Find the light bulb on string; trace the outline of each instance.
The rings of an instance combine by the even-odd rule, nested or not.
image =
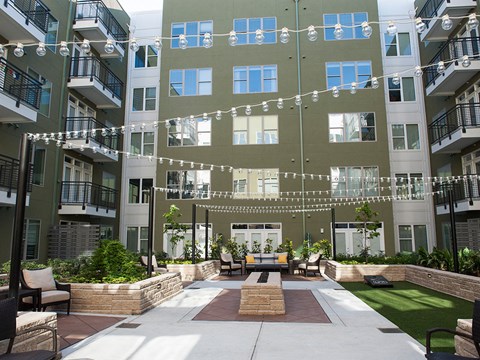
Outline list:
[[[202,118],[204,122],[207,122],[209,120],[208,115],[207,113],[203,113],[203,114]]]
[[[5,55],[5,49],[4,45],[0,44],[0,57],[4,57]]]
[[[38,46],[36,50],[36,54],[41,57],[46,55],[47,50],[44,42],[39,42]]]
[[[114,43],[112,39],[107,39],[106,43],[104,47],[104,49],[105,53],[110,54],[112,54],[114,52],[115,48]]]
[[[154,43],[153,47],[154,46],[156,50],[160,51],[162,47],[162,43],[161,38],[157,36],[158,37],[155,37]]]
[[[379,82],[377,77],[372,77],[371,80],[371,85],[372,89],[376,89],[379,88]]]
[[[361,24],[362,30],[362,35],[367,38],[370,38],[373,32],[372,28],[369,24],[369,23],[365,21]]]
[[[279,98],[277,101],[277,108],[279,109],[283,109],[284,105],[284,102],[282,98]]]
[[[313,25],[310,25],[308,28],[307,37],[309,41],[316,41],[318,38],[318,34]]]
[[[340,94],[339,95],[339,91],[337,87],[335,86],[333,86],[332,89],[332,95],[334,98],[338,98]]]
[[[439,61],[437,65],[437,73],[439,74],[443,74],[445,72],[446,68],[445,63],[443,61]]]
[[[24,47],[22,43],[17,43],[17,45],[13,52],[15,56],[20,58],[21,57],[25,54],[24,49]]]
[[[182,159],[179,163],[180,167],[183,167],[184,166],[184,162]]]
[[[165,127],[167,130],[170,129],[171,125],[170,120],[166,120],[165,123]]]
[[[312,94],[312,101],[314,102],[318,102],[319,100],[319,94],[317,90],[314,90]]]
[[[352,82],[351,84],[350,91],[351,94],[356,94],[357,90],[357,84],[356,82]]]
[[[423,73],[421,66],[416,66],[414,71],[414,75],[417,77],[421,77]]]
[[[290,35],[287,27],[283,27],[280,36],[280,42],[284,44],[288,43],[290,39]]]
[[[250,105],[247,105],[245,109],[245,114],[246,116],[250,116],[252,114],[252,110]]]
[[[186,49],[188,45],[188,42],[184,34],[180,34],[179,36],[179,40],[178,42],[180,49]]]
[[[342,39],[344,34],[344,30],[342,28],[341,24],[336,24],[335,27],[333,34],[334,34],[334,38],[337,40],[341,40]]]
[[[210,32],[209,34],[208,32],[204,34],[203,44],[204,48],[211,48],[213,46],[213,42]]]
[[[265,37],[263,31],[264,30],[258,29],[255,32],[255,41],[257,45],[262,45],[264,41]]]
[[[441,26],[443,30],[447,31],[451,30],[453,26],[453,22],[450,18],[448,14],[442,16],[442,21]]]
[[[231,110],[231,114],[232,118],[235,118],[237,115],[237,111],[235,107],[232,107]]]
[[[392,84],[396,86],[398,86],[400,83],[400,77],[398,73],[394,73],[392,80]]]
[[[263,101],[262,104],[262,109],[264,112],[268,112],[269,110],[269,106],[267,102],[265,101]]]
[[[396,34],[397,32],[397,28],[394,22],[392,21],[390,21],[387,27],[386,31],[388,35],[392,36]]]
[[[470,66],[471,65],[471,61],[468,55],[464,55],[462,58],[462,66],[466,68]]]
[[[80,47],[84,54],[88,54],[91,50],[91,48],[89,40],[85,39],[84,39]]]
[[[68,47],[68,45],[66,41],[61,41],[59,52],[60,55],[64,57],[68,56],[70,55],[70,51]]]
[[[130,46],[128,47],[132,50],[130,51],[137,52],[139,50],[139,46],[137,42],[136,38],[132,38],[130,42]]]
[[[423,33],[426,29],[426,25],[423,21],[422,18],[418,17],[415,21],[415,27],[418,34]]]
[[[470,15],[469,13],[468,19],[469,19],[466,25],[467,31],[473,31],[477,29],[479,25],[479,22],[477,18],[475,13],[471,13]]]
[[[228,40],[228,44],[231,46],[236,46],[238,41],[238,37],[236,36],[236,32],[234,31],[230,31]]]
[[[221,120],[222,118],[222,113],[219,109],[216,113],[216,120]]]
[[[121,134],[125,134],[125,126],[121,126],[120,130]]]

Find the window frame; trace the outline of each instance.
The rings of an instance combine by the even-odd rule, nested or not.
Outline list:
[[[418,124],[400,123],[395,124],[391,124],[391,128],[392,150],[394,151],[417,151],[421,150],[420,131]],[[409,137],[409,133],[406,128],[410,126],[415,126],[416,130],[418,147],[416,148],[410,148],[409,146],[410,142]],[[394,127],[402,127],[403,135],[401,136],[394,134]],[[399,140],[402,139],[403,145],[403,149],[396,148],[395,144],[395,140]]]
[[[388,34],[389,33],[384,33],[384,51],[386,57],[403,57],[412,56],[412,43],[409,32],[396,32],[393,36]],[[400,35],[408,35],[408,44],[409,54],[402,54],[403,45],[402,44],[402,37]],[[395,49],[395,54],[389,55],[389,49]],[[390,38],[393,40],[389,43],[386,43],[388,38]]]
[[[261,168],[259,169],[233,169],[232,183],[233,193],[233,199],[264,199],[279,198],[280,194],[280,183],[279,168]],[[276,187],[276,191],[266,191],[268,185]],[[276,183],[267,184],[267,180],[276,181]],[[255,192],[249,191],[255,187],[258,191]],[[258,177],[261,173],[262,177],[260,180]],[[246,191],[239,191],[240,187]],[[236,176],[242,176],[246,176],[236,178]],[[253,178],[256,174],[257,178]],[[259,181],[261,181],[261,185],[259,185]]]
[[[399,103],[397,102],[406,103],[413,103],[417,101],[417,98],[415,86],[415,81],[414,77],[401,77],[399,85],[393,85],[393,77],[387,78],[388,96],[388,101],[391,103]],[[412,87],[414,99],[412,100],[405,100],[405,92],[406,88],[404,82],[406,79],[411,80]],[[392,92],[399,92],[399,100],[393,100],[392,99]],[[398,97],[393,97],[395,99]]]
[[[144,191],[149,189],[154,183],[153,178],[128,178],[128,192],[127,205],[144,205],[149,204],[150,199],[150,195],[149,191]],[[136,185],[131,182],[136,181],[134,180],[138,180],[138,194],[136,194],[139,200],[135,201],[130,201],[136,196],[132,192],[132,186]],[[147,187],[149,185],[144,183],[149,180],[151,182],[151,186]]]
[[[132,104],[131,111],[136,113],[141,112],[149,112],[156,111],[157,107],[157,87],[140,87],[138,88],[133,88],[132,91]],[[135,98],[136,98],[135,94],[136,90],[142,90],[142,94],[141,103],[142,106],[141,109],[136,109],[135,106]],[[147,97],[148,91],[154,89],[155,97]],[[146,110],[147,104],[151,103],[152,101],[153,100],[154,107],[155,108]]]
[[[150,156],[154,156],[155,154],[155,132],[153,131],[141,131],[137,132],[131,132],[130,135],[130,154],[133,155]],[[133,135],[139,135],[140,137],[140,146],[139,151],[134,151],[133,140]],[[146,136],[147,134],[151,134],[153,141],[152,143],[146,141]],[[146,153],[145,148],[147,146],[152,146],[152,153]]]
[[[200,21],[174,22],[172,22],[170,27],[171,33],[171,38],[170,45],[171,49],[180,49],[178,44],[179,40],[179,35],[185,35],[188,42],[187,48],[199,48],[203,47],[203,41],[205,33],[210,32],[208,33],[213,34],[213,20],[202,20]],[[188,25],[196,24],[196,34],[187,34],[188,30]],[[174,34],[174,25],[183,25],[183,31],[178,33],[179,34]],[[210,30],[202,31],[202,24],[210,24]],[[192,39],[195,38],[195,44],[193,44]],[[211,39],[213,42],[213,35]]]
[[[140,45],[138,51],[134,52],[134,58],[133,62],[134,66],[134,69],[143,69],[158,68],[159,64],[159,51],[152,45]],[[142,54],[141,49],[145,49],[143,51],[144,58],[140,60],[142,61],[143,59],[143,66],[137,66],[137,59],[139,59],[139,55]],[[155,65],[153,66],[149,66],[150,60],[151,58],[155,58]],[[154,55],[149,55],[149,50],[152,50],[154,53]]]
[[[207,121],[204,121],[202,117],[195,117],[195,126],[193,127],[193,131],[195,142],[195,144],[185,144],[185,134],[187,134],[186,128],[185,128],[187,124],[191,125],[191,121],[189,118],[181,119],[180,124],[178,124],[178,120],[175,119],[169,120],[170,126],[167,131],[167,147],[178,147],[211,146],[212,134],[212,118],[209,116]],[[208,144],[199,144],[200,134],[208,134],[209,138]],[[176,134],[180,134],[180,142],[177,146],[176,144],[171,145],[171,141],[172,135]],[[205,124],[206,122],[208,125],[208,130],[199,130],[200,124]],[[179,131],[172,131],[176,130],[176,126],[180,128]]]
[[[277,64],[266,64],[264,65],[258,65],[236,66],[233,67],[233,95],[249,94],[272,93],[278,93],[278,68]],[[250,91],[250,84],[254,79],[253,72],[259,70],[256,69],[260,68],[261,76],[260,82],[261,82],[260,86],[261,90],[259,91]],[[275,77],[266,77],[265,74],[266,70],[264,69],[267,67],[273,67],[275,72]],[[275,89],[271,91],[265,91],[266,86],[265,85],[266,81],[275,81],[275,85],[271,87]],[[245,82],[245,92],[241,92],[242,86],[239,86],[239,91],[236,91],[236,83],[242,83]],[[236,75],[241,72],[239,71],[244,71],[245,75],[245,79],[244,80],[241,75],[237,80]]]
[[[415,184],[419,182],[411,179],[416,179],[423,178],[423,173],[395,173],[395,194],[398,196],[402,196],[402,199],[398,201],[421,201],[425,200],[425,185],[422,180],[418,185]],[[416,190],[419,185],[420,187],[420,194],[424,195],[420,197],[417,196],[418,191],[414,191],[414,186]],[[401,191],[402,188],[405,191]]]
[[[32,185],[43,187],[45,184],[45,176],[47,157],[47,149],[34,145],[32,148],[31,158],[32,160]],[[36,151],[43,152],[42,161],[42,165],[40,177],[41,181],[38,183],[35,182],[36,176],[36,169],[37,165],[36,158]]]
[[[232,29],[236,32],[237,38],[237,46],[246,45],[255,45],[255,34],[256,30],[260,29],[264,31],[265,38],[263,44],[277,44],[277,35],[275,30],[277,30],[277,17],[273,16],[264,16],[266,17],[242,18],[237,18],[233,19]],[[265,29],[264,25],[266,19],[274,19],[274,25],[272,29]],[[241,21],[245,21],[246,25],[245,32],[237,28],[237,24]],[[253,26],[251,29],[251,23],[255,20],[260,20],[260,26]]]
[[[53,89],[53,83],[47,79],[31,67],[28,67],[27,71],[28,75],[35,79],[39,81],[41,85],[40,102],[40,106],[38,110],[39,113],[46,117],[49,117],[51,112],[51,108]],[[48,93],[48,104],[44,100]],[[42,109],[42,105],[43,107],[44,111]]]
[[[233,136],[232,143],[234,146],[241,145],[239,146],[252,145],[278,145],[279,143],[278,115],[262,115],[258,116],[238,116],[233,119]],[[258,131],[253,137],[252,131],[256,131],[252,127],[251,123],[256,121],[261,121],[261,135],[262,141],[260,144],[258,141]],[[272,135],[267,132],[276,132],[276,142],[264,142],[267,135],[272,139]],[[276,127],[274,128],[267,127],[266,123],[269,118],[274,118],[275,124],[276,122]],[[243,143],[236,141],[237,137],[236,135],[241,133],[245,133],[245,143]],[[239,126],[238,122],[246,120],[246,130],[240,129],[236,129],[236,126]],[[249,142],[254,137],[256,141],[255,143]]]
[[[137,225],[130,225],[126,226],[126,245],[127,249],[134,250],[129,248],[129,239],[128,237],[129,229],[136,229],[136,249],[133,251],[143,253],[142,246],[142,242],[148,243],[148,230],[149,228],[147,224],[147,226]],[[143,235],[147,234],[146,235],[146,238],[142,238],[142,231],[144,231]],[[145,244],[144,250],[148,248],[148,244]]]
[[[22,242],[22,259],[25,260],[35,260],[39,258],[39,252],[41,233],[41,221],[40,219],[36,219],[26,218],[24,221],[24,232]],[[28,245],[29,227],[32,222],[36,222],[38,227],[36,234],[37,238],[35,240],[35,255],[36,257],[27,258],[28,250]]]
[[[169,69],[169,97],[175,97],[196,96],[211,96],[213,92],[213,68],[190,68],[186,69]],[[185,95],[186,78],[186,72],[195,70],[196,74],[195,75],[195,94],[191,94]],[[176,72],[174,71],[178,71],[182,72],[182,83],[176,82],[172,83],[172,72]],[[209,70],[210,72],[209,76],[211,80],[207,81],[200,81],[200,77],[199,75],[201,70]],[[210,83],[210,93],[200,94],[200,84],[207,84]],[[182,94],[172,95],[172,89],[175,89],[173,84],[181,84]]]
[[[425,224],[399,224],[397,226],[399,246],[399,251],[402,252],[414,252],[419,250],[419,247],[417,243],[418,242],[415,235],[415,228],[421,226],[425,228],[425,234],[426,238],[425,241],[428,248],[428,226]],[[409,227],[410,229],[410,236],[408,237],[402,237],[402,231],[399,229],[402,227]],[[402,242],[404,242],[409,241],[410,249],[411,250],[402,250]]]
[[[376,116],[375,112],[361,112],[357,113],[328,113],[329,121],[329,143],[351,143],[372,142],[377,142],[376,125]],[[358,136],[358,140],[346,140],[348,136],[347,129],[348,131],[347,115],[358,115],[357,122]],[[342,115],[343,120],[342,123],[342,127],[333,127],[331,123],[331,115]],[[342,129],[342,137],[343,141],[332,141],[332,136],[336,135],[331,133],[332,129]],[[374,140],[364,140],[364,133],[363,129],[372,129],[373,129]],[[365,120],[369,114],[373,115],[373,119],[374,125],[372,126],[368,125],[362,126],[362,115]],[[371,132],[368,130],[367,134]]]
[[[355,40],[364,40],[369,38],[364,36],[361,31],[361,25],[364,21],[368,21],[368,12],[356,12],[352,13],[331,13],[323,14],[324,34],[324,41],[332,41]],[[342,39],[328,38],[327,33],[333,33],[336,24],[340,24],[346,27],[342,29],[344,30],[344,35]],[[342,23],[341,17],[346,15],[351,15],[351,23],[348,24]],[[330,24],[325,18],[329,16],[336,16],[336,20],[334,24]],[[355,15],[359,15],[364,14],[366,18],[356,21],[355,19]],[[351,37],[347,36],[350,29],[352,33]]]
[[[380,171],[378,166],[373,165],[371,166],[334,166],[330,167],[330,179],[331,187],[330,192],[332,198],[353,197],[374,197],[380,195],[379,176]],[[366,191],[371,191],[373,182],[372,181],[368,182],[368,177],[364,175],[367,169],[376,170],[376,175],[371,178],[375,180],[375,186],[372,187],[376,190],[375,194],[367,194]],[[361,173],[358,179],[355,177],[347,176],[347,168],[349,172],[359,168]],[[355,184],[353,180],[357,180],[357,184],[361,185],[361,189],[355,188],[349,184]],[[338,176],[334,176],[334,169],[338,169]],[[360,190],[360,193],[356,194],[349,193],[357,190]],[[344,177],[340,176],[342,168],[343,169]],[[341,184],[345,184],[343,189],[339,189]],[[336,183],[337,185],[337,189],[333,188]]]
[[[357,90],[372,89],[371,82],[362,80],[360,77],[368,77],[368,79],[372,79],[372,62],[369,60],[359,60],[357,61],[329,62],[325,62],[326,75],[327,89],[330,90],[335,86],[340,90],[350,90],[352,81],[357,83]],[[355,71],[355,78],[351,81],[345,82],[344,70],[347,66],[351,66],[353,64]],[[359,67],[366,65],[367,63],[370,69],[370,74],[364,74],[359,72]],[[339,67],[339,75],[333,74],[329,75],[329,69],[333,69],[335,65]],[[338,78],[339,80],[338,84],[330,84],[330,80],[331,81]]]
[[[175,199],[180,200],[207,200],[211,198],[210,194],[211,188],[211,170],[168,170],[166,173],[166,179],[167,189],[173,189],[173,191],[166,191],[166,199],[169,200]],[[169,178],[170,180],[173,173],[179,174],[178,176],[179,184],[169,183]],[[199,173],[208,174],[208,183],[200,183],[199,180],[201,177]],[[186,186],[187,186],[186,182],[193,178],[193,189],[187,189]],[[209,188],[205,191],[202,187],[202,190],[197,190],[201,184],[203,188],[206,185]],[[188,197],[185,195],[193,195],[192,197]]]

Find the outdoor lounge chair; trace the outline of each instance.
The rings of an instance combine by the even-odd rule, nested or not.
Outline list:
[[[20,332],[16,332],[17,303],[15,298],[8,298],[4,300],[0,300],[0,341],[10,339],[7,348],[6,353],[0,355],[0,359],[37,360],[46,360],[55,359],[57,356],[57,332],[55,328],[45,325],[35,326],[24,330]],[[36,331],[41,329],[45,329],[50,331],[52,335],[53,350],[39,350],[17,353],[11,353],[15,338],[17,336]]]
[[[220,256],[220,272],[224,271],[228,271],[227,272],[228,275],[232,275],[232,271],[235,271],[240,270],[242,275],[243,275],[243,270],[241,261],[237,261],[233,260],[233,258],[231,254],[227,254],[221,253]]]
[[[157,273],[167,273],[167,271],[166,267],[160,267],[157,262],[155,255],[152,255],[152,272]],[[140,259],[141,264],[146,268],[148,267],[148,257],[146,256],[141,256]]]
[[[434,328],[427,330],[426,337],[426,353],[425,357],[429,360],[470,360],[473,358],[448,353],[436,352],[432,352],[431,343],[431,337],[433,333],[440,332],[447,332],[454,335],[467,339],[472,340],[478,355],[480,355],[480,300],[475,300],[472,321],[472,334],[461,332],[452,329],[440,328]],[[478,356],[473,359],[480,359]]]
[[[48,266],[48,268],[36,270],[22,270],[20,274],[20,280],[22,288],[23,289],[37,290],[37,296],[38,302],[36,305],[33,297],[26,297],[22,299],[23,302],[32,306],[34,310],[41,310],[45,311],[48,306],[60,304],[67,304],[67,314],[69,316],[71,299],[71,288],[70,284],[61,284],[56,281],[53,276],[52,268]]]
[[[308,276],[308,272],[312,272],[313,274],[317,273],[321,276],[320,267],[320,261],[322,257],[322,253],[320,252],[315,254],[311,254],[309,258],[306,262],[301,263],[298,265],[298,269],[304,272],[304,276],[306,277]]]

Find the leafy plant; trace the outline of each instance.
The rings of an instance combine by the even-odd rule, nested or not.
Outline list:
[[[331,257],[331,252],[332,246],[331,242],[327,239],[322,239],[322,240],[315,242],[310,249],[310,253],[315,253],[322,252],[322,254],[323,258],[327,258],[327,259]]]
[[[287,252],[288,261],[293,259],[295,255],[295,251],[293,247],[293,243],[290,239],[286,238],[284,242],[278,246],[278,248],[274,251],[278,253],[285,252]]]
[[[183,259],[186,260],[192,259],[192,240],[188,240],[184,242],[183,251]],[[198,242],[196,242],[195,245],[195,259],[198,263],[201,259],[203,254],[203,250]]]
[[[476,276],[480,276],[480,253],[476,251],[471,250],[467,248],[465,248],[459,251],[459,271],[463,274]]]
[[[355,221],[361,223],[357,225],[357,231],[363,235],[363,248],[361,252],[365,257],[365,262],[368,263],[368,258],[370,250],[370,244],[372,240],[381,234],[377,230],[380,228],[381,224],[376,218],[379,214],[377,211],[373,211],[370,207],[369,203],[365,202],[362,206],[355,209],[356,216]]]
[[[271,239],[267,238],[265,241],[266,245],[264,246],[263,253],[268,254],[272,253],[273,249],[272,245],[273,241],[273,239]]]
[[[164,233],[170,234],[170,241],[171,246],[172,256],[173,258],[175,253],[177,246],[179,242],[185,240],[185,233],[187,229],[187,226],[179,223],[178,219],[179,220],[182,215],[179,208],[176,205],[172,204],[169,209],[169,211],[163,214],[163,218],[164,217],[168,226],[165,226]]]
[[[209,245],[210,243],[210,258],[213,259],[217,259],[217,261],[220,257],[221,250],[223,246],[223,237],[221,234],[217,236],[210,238]]]
[[[254,240],[252,244],[252,251],[250,252],[255,253],[261,253],[261,244],[256,240]]]
[[[309,240],[304,240],[303,243],[302,248],[300,254],[301,259],[305,261],[306,260],[307,260],[310,254]]]
[[[239,259],[239,245],[235,240],[235,238],[232,238],[226,241],[224,248],[224,253],[229,253],[232,255],[233,259]]]
[[[249,251],[247,243],[241,243],[239,249],[239,253],[241,257],[241,258],[245,258],[249,252]]]

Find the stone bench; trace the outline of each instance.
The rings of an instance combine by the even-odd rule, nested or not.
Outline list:
[[[266,283],[259,283],[257,282],[261,274],[260,272],[253,272],[244,282],[241,289],[241,300],[239,312],[240,315],[281,315],[285,314],[285,305],[281,279],[281,274],[278,272],[270,272]]]

